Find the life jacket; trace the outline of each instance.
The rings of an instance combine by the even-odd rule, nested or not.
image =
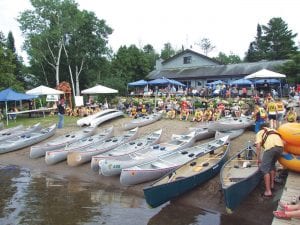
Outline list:
[[[264,145],[269,135],[273,134],[277,135],[281,137],[281,135],[276,131],[271,129],[263,128],[264,130],[264,132],[262,136],[262,142],[261,144],[263,148],[264,146]]]
[[[287,121],[290,122],[295,122],[296,118],[295,113],[289,112],[287,116]]]
[[[263,107],[259,107],[259,110],[260,116],[263,120],[264,119],[267,117],[267,114],[264,108]]]
[[[282,102],[278,102],[277,104],[276,102],[277,108],[277,109],[279,112],[283,112],[284,110],[284,106]]]
[[[276,103],[272,102],[268,103],[268,104],[267,108],[268,106],[268,111],[271,113],[276,113]]]

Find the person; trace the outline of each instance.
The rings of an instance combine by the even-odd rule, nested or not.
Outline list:
[[[275,103],[273,98],[271,98],[267,104],[268,119],[269,119],[270,128],[274,129],[276,128],[277,116],[277,107],[276,103]]]
[[[57,107],[59,120],[58,123],[57,128],[59,129],[63,128],[64,122],[64,113],[65,115],[64,101],[62,98],[58,103]]]
[[[276,218],[281,219],[285,219],[290,220],[291,218],[295,218],[300,219],[300,203],[296,204],[288,204],[281,202],[279,202],[279,206],[280,206],[282,210],[273,211],[273,214]]]
[[[192,122],[196,122],[194,121],[199,122],[203,122],[203,111],[199,108],[197,108],[195,112],[194,116],[192,120]]]
[[[186,120],[187,121],[189,116],[189,112],[188,108],[183,108],[180,113],[179,118],[181,120]]]
[[[276,99],[277,113],[277,127],[278,129],[281,125],[284,117],[285,112],[285,108],[283,103],[281,99],[282,98],[278,98]]]
[[[176,117],[176,110],[172,107],[167,113],[166,118],[171,119],[175,119]]]
[[[275,130],[267,127],[263,127],[256,135],[256,142],[255,140],[256,147],[256,151],[258,162],[259,170],[264,174],[265,191],[263,194],[264,197],[272,197],[272,190],[274,187],[274,182],[276,171],[276,162],[283,152],[284,144],[279,133]],[[262,155],[262,148],[264,149]]]
[[[294,107],[290,107],[290,108],[287,113],[285,117],[285,119],[288,121],[286,122],[290,122],[292,123],[297,121],[297,114],[294,109]]]
[[[266,113],[263,107],[261,107],[258,105],[256,105],[254,111],[252,118],[255,120],[255,133],[258,133],[262,125],[263,124],[265,123]]]

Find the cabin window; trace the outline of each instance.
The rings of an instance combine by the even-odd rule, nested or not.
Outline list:
[[[192,60],[192,56],[187,56],[183,57],[183,64],[191,64]]]

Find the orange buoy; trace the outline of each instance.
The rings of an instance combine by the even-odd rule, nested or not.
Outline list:
[[[279,132],[283,140],[290,144],[297,146],[300,146],[300,124],[298,123],[285,123],[278,128],[278,132]]]
[[[296,146],[298,145],[289,144],[291,143],[286,143],[284,147],[284,150],[287,152],[292,153],[298,155],[300,155],[300,145]]]
[[[289,169],[290,170],[297,172],[300,172],[300,157],[299,155],[295,155],[290,153],[284,152],[278,160],[280,164]]]

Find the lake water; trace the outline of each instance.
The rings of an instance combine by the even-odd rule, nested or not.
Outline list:
[[[160,207],[153,209],[149,209],[144,199],[138,196],[130,195],[124,193],[118,189],[112,190],[102,189],[91,183],[84,183],[79,181],[60,178],[55,177],[50,174],[37,174],[32,171],[14,166],[0,166],[0,225],[7,225],[23,224],[30,225],[46,224],[53,225],[85,225],[100,224],[141,225],[145,224],[152,225],[193,225],[197,224],[202,225],[232,225],[236,224],[243,225],[270,224],[272,217],[271,215],[258,214],[252,207],[249,214],[245,213],[246,217],[239,213],[230,215],[226,215],[216,212],[183,205],[175,202],[167,203]],[[262,218],[257,220],[253,224],[253,218],[258,218]],[[270,213],[272,209],[265,209]],[[257,203],[253,203],[254,208]],[[247,208],[243,210],[247,212]]]

